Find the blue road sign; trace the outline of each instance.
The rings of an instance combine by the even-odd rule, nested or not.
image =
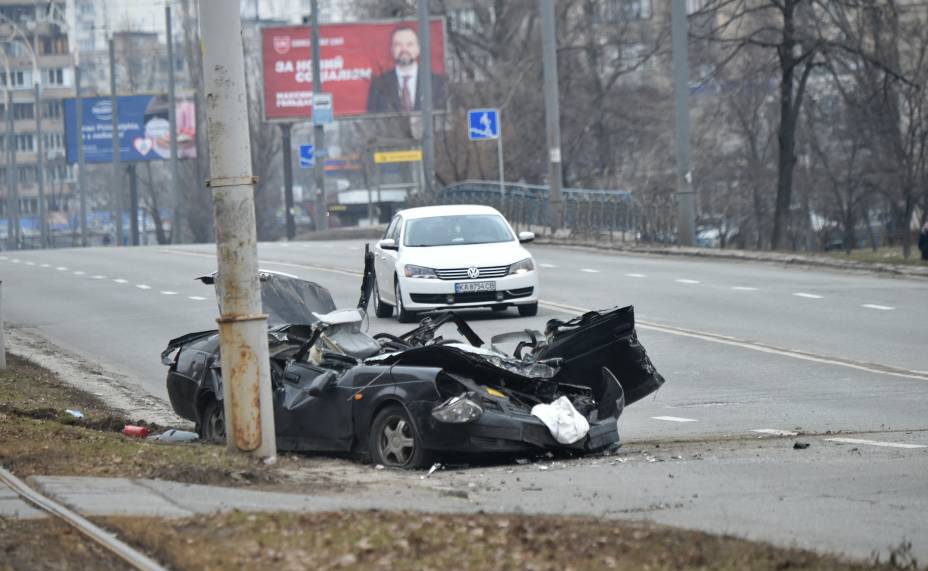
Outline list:
[[[315,166],[314,153],[314,149],[313,145],[307,145],[300,145],[299,150],[299,164],[300,168],[311,168]]]
[[[499,123],[499,111],[496,109],[474,109],[468,111],[468,122],[469,128],[468,132],[470,140],[491,140],[498,139],[500,134]]]

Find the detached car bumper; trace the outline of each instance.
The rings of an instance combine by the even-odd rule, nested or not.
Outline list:
[[[611,417],[590,424],[590,429],[587,435],[576,443],[568,445],[558,443],[541,420],[531,415],[501,413],[487,409],[478,420],[469,423],[455,424],[441,422],[430,416],[435,402],[421,402],[412,406],[411,412],[418,426],[425,449],[449,452],[526,452],[559,449],[589,452],[605,449],[619,442],[616,418]]]
[[[538,303],[538,283],[537,272],[532,271],[524,274],[511,275],[493,279],[457,280],[426,279],[399,277],[405,309],[417,311],[442,308],[483,307],[497,305],[518,305]],[[457,293],[454,285],[458,283],[477,283],[491,280],[495,285],[495,291],[486,291]]]

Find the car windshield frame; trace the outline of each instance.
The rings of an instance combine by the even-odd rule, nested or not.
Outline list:
[[[403,245],[407,247],[436,247],[502,243],[515,241],[516,237],[503,216],[499,214],[489,213],[477,213],[473,214],[452,214],[410,219],[406,220],[403,229]],[[500,235],[484,240],[461,237],[459,242],[456,237],[448,241],[449,236],[438,237],[437,233],[441,232],[453,227],[455,219],[473,218],[490,223],[495,223],[499,226],[495,228],[486,227],[485,230],[491,232],[502,230]],[[412,242],[411,237],[415,233],[414,226],[428,224],[431,228],[421,228],[419,232],[429,232],[431,239],[425,239],[419,235],[416,242]]]

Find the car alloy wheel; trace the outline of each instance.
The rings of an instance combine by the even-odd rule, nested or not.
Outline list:
[[[379,412],[371,426],[370,446],[373,462],[388,467],[411,469],[420,468],[429,462],[429,456],[421,447],[421,442],[416,429],[403,407],[393,404]]]
[[[393,306],[389,304],[385,304],[381,299],[377,283],[377,279],[375,274],[372,294],[375,314],[378,318],[382,318],[391,317],[393,310]]]
[[[202,431],[201,438],[205,441],[213,443],[222,444],[226,443],[226,429],[225,431],[223,404],[216,400],[211,400],[204,409],[202,420]]]

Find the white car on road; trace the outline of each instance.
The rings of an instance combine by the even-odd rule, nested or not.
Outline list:
[[[534,316],[537,312],[538,298],[538,276],[532,255],[520,244],[532,241],[535,236],[530,232],[515,233],[503,216],[495,208],[473,205],[417,207],[400,211],[392,219],[383,238],[374,247],[376,277],[372,296],[376,315],[389,318],[395,306],[399,322],[414,322],[417,312],[439,309],[487,307],[500,311],[515,305],[522,316]]]

